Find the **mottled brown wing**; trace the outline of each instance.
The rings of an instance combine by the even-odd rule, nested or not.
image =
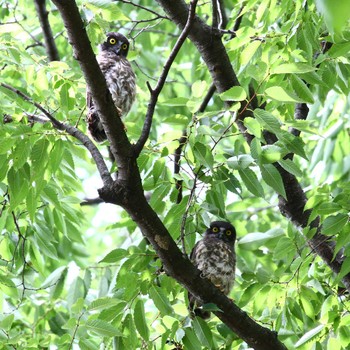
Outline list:
[[[208,319],[210,316],[210,312],[206,311],[199,307],[201,305],[196,299],[194,295],[189,292],[188,291],[189,309],[189,310],[191,317],[197,316],[202,318],[203,319]],[[197,249],[201,241],[198,241],[193,248],[190,254],[190,259],[192,263],[196,266],[197,266],[197,261],[196,263],[197,255]]]

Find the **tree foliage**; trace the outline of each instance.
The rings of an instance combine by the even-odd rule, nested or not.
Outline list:
[[[349,325],[350,259],[349,255],[350,137],[349,107],[350,74],[348,17],[337,12],[326,1],[281,0],[192,2],[174,1],[78,1],[78,8],[94,52],[107,31],[122,31],[130,40],[132,48],[129,57],[137,77],[137,102],[124,121],[130,146],[111,132],[110,145],[118,164],[108,161],[107,142],[96,147],[86,137],[85,78],[90,76],[79,66],[85,62],[64,23],[59,6],[40,0],[33,4],[20,0],[3,2],[0,14],[1,75],[0,182],[0,287],[1,291],[0,342],[2,349],[226,349],[269,348],[258,343],[263,335],[234,326],[248,320],[242,309],[267,337],[275,342],[273,331],[277,332],[280,347],[303,349],[347,349],[350,345]],[[236,283],[230,296],[240,309],[234,309],[241,318],[232,321],[224,306],[222,310],[208,299],[208,305],[223,322],[214,316],[208,322],[188,316],[186,288],[193,288],[180,260],[171,260],[178,253],[166,250],[174,243],[187,255],[212,219],[224,219],[234,224],[238,233]],[[130,175],[137,189],[128,189],[130,206],[123,200],[116,200],[106,184],[117,169],[123,175],[123,154],[130,149],[136,150],[134,173]],[[138,171],[151,211],[137,212]],[[157,228],[163,223],[172,240],[153,234],[149,222]],[[195,8],[196,17],[190,18],[182,9]],[[203,293],[220,298],[203,284]],[[331,8],[325,21],[321,14],[328,4]],[[125,210],[113,204],[97,203],[105,201],[120,204]],[[149,135],[144,125],[145,120],[151,127]],[[122,186],[113,180],[114,187]]]

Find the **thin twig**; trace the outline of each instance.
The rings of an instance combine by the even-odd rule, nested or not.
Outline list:
[[[134,154],[137,158],[144,146],[149,136],[156,104],[160,93],[165,83],[167,76],[172,65],[176,57],[188,35],[195,16],[195,11],[198,0],[192,0],[190,4],[188,16],[186,24],[183,29],[168,58],[163,68],[163,70],[159,78],[156,86],[154,90],[151,90],[150,102],[149,102],[144,125],[140,138],[134,146]]]
[[[104,202],[101,198],[97,197],[99,198],[94,198],[88,199],[90,198],[85,199],[84,201],[80,203],[80,206],[86,206],[99,204]]]
[[[4,83],[0,83],[0,87],[1,86],[15,93],[23,99],[33,105],[38,109],[49,119],[52,124],[56,129],[66,131],[70,135],[82,142],[82,143],[89,151],[91,155],[95,161],[99,172],[104,184],[107,185],[111,184],[113,181],[103,158],[97,147],[94,144],[87,136],[74,126],[68,125],[59,121],[49,112],[43,107],[38,103],[32,100],[33,99],[19,90],[9,85]]]
[[[180,168],[182,151],[188,140],[187,133],[186,129],[184,129],[181,138],[177,141],[179,141],[179,145],[175,151],[174,154],[174,175],[178,175],[180,172]],[[206,108],[216,89],[214,84],[212,84],[209,89],[200,106],[198,110],[195,114],[202,113],[204,112]],[[178,190],[178,194],[176,204],[179,204],[181,201],[183,196],[182,195],[183,188],[182,185],[183,181],[176,178],[175,183],[176,189]],[[182,234],[181,237],[183,236]]]
[[[159,13],[141,5],[131,2],[133,1],[121,0],[115,0],[116,2],[120,2],[132,5],[133,6],[141,9],[151,13],[157,16],[158,18],[169,19],[167,16],[160,15]]]

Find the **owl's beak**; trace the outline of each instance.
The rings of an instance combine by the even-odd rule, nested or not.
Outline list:
[[[219,235],[219,237],[221,240],[224,235],[224,230],[220,230]]]
[[[121,46],[120,42],[119,44],[115,45],[114,48],[115,53],[118,55],[120,54]]]

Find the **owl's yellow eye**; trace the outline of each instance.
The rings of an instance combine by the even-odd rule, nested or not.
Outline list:
[[[127,45],[125,42],[122,46],[122,49],[125,50],[126,50],[128,46]]]
[[[115,38],[111,38],[110,37],[109,42],[111,45],[115,45],[116,43],[116,39]]]
[[[213,227],[212,231],[215,233],[217,233],[219,231],[218,227]]]
[[[232,231],[231,230],[227,230],[226,233],[226,235],[230,236],[232,233]]]

